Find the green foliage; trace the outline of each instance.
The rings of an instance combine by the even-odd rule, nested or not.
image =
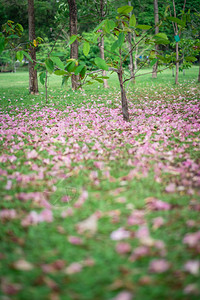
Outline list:
[[[90,49],[90,43],[86,41],[85,43],[84,41],[83,48],[83,52],[86,57],[89,53]]]
[[[97,66],[99,68],[103,70],[109,71],[108,70],[108,66],[105,62],[104,60],[99,57],[96,57],[95,59],[95,63]]]
[[[46,68],[49,73],[52,74],[54,70],[54,66],[53,62],[50,58],[46,58],[45,63]]]
[[[129,14],[133,9],[133,7],[128,5],[124,6],[123,6],[117,9],[118,14],[125,15]]]

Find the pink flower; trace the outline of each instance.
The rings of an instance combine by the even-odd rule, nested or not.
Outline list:
[[[26,154],[27,159],[36,159],[38,157],[38,153],[34,150],[30,150],[32,151],[28,151]]]
[[[8,220],[13,219],[17,217],[16,211],[13,209],[2,209],[0,212],[0,219],[6,219]]]
[[[132,300],[133,298],[133,294],[131,292],[127,291],[122,291],[118,293],[116,297],[112,298],[112,300]]]
[[[68,240],[71,244],[78,245],[84,244],[83,243],[83,242],[81,238],[76,236],[70,236],[69,235]]]
[[[155,260],[154,260],[150,263],[149,270],[154,273],[161,273],[165,272],[169,269],[170,265],[169,262],[165,261],[167,260],[161,259],[157,259]]]
[[[183,240],[183,243],[187,244],[190,247],[194,247],[199,245],[200,239],[200,231],[198,231],[194,233],[190,233],[186,234]]]
[[[130,232],[124,229],[124,228],[120,228],[116,230],[111,233],[110,238],[113,240],[120,240],[125,239],[130,237]]]
[[[168,193],[174,193],[176,190],[176,185],[174,183],[170,183],[170,184],[166,186],[165,191]]]
[[[154,218],[153,221],[153,229],[157,229],[161,227],[162,225],[163,227],[164,222],[165,222],[163,218],[161,217],[156,217],[158,218]]]
[[[141,225],[145,223],[144,216],[145,215],[144,211],[136,210],[134,210],[130,216],[129,216],[127,221],[128,225]]]
[[[122,243],[118,243],[116,246],[116,252],[120,254],[124,254],[129,252],[131,251],[131,247],[129,243],[121,242]]]
[[[198,275],[199,273],[200,265],[200,261],[198,260],[190,260],[186,262],[184,266],[184,270],[194,275]]]
[[[170,210],[171,206],[170,204],[161,200],[157,199],[153,197],[148,197],[150,198],[146,198],[145,201],[147,205],[147,207],[151,210]]]
[[[82,264],[78,263],[79,262],[76,262],[72,263],[66,268],[64,272],[68,275],[75,274],[73,273],[78,273],[82,271]]]

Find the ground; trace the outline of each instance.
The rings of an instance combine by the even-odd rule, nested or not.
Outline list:
[[[127,123],[122,120],[119,90],[115,76],[109,81],[110,89],[104,91],[102,87],[96,85],[74,93],[67,87],[60,88],[57,77],[50,80],[49,103],[45,103],[42,86],[38,96],[29,96],[27,86],[28,78],[27,73],[9,74],[0,74],[1,87],[0,136],[1,145],[0,164],[1,196],[0,217],[2,225],[0,233],[1,299],[63,299],[92,300],[113,299],[118,300],[199,299],[200,245],[199,215],[200,207],[200,150],[199,146],[200,112],[200,94],[196,67],[182,75],[178,87],[173,84],[174,79],[169,72],[159,75],[158,80],[140,76],[135,86],[129,85],[128,96],[131,122]]]

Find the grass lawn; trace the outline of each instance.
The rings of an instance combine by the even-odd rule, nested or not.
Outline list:
[[[54,300],[164,300],[197,300],[200,296],[200,168],[200,86],[197,82],[198,66],[186,71],[186,75],[180,74],[179,85],[175,87],[171,70],[158,75],[157,81],[149,75],[138,77],[135,84],[128,85],[128,94],[131,123],[124,122],[121,115],[120,93],[118,83],[114,74],[109,80],[110,88],[105,90],[97,84],[86,87],[80,91],[72,91],[69,86],[61,87],[59,76],[51,76],[49,80],[48,103],[45,103],[44,87],[39,86],[39,96],[28,95],[28,72],[0,74],[0,192],[1,196],[0,211],[1,228],[0,233],[0,274],[1,280],[0,299],[39,300],[47,299]]]

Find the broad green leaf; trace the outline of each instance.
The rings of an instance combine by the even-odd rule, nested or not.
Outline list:
[[[194,62],[198,59],[197,58],[192,56],[192,57],[187,56],[186,58],[185,56],[185,60],[189,62]]]
[[[111,51],[113,52],[117,49],[116,48],[120,47],[118,45],[118,41],[119,40],[115,41],[111,47]]]
[[[144,30],[148,30],[152,28],[152,26],[148,25],[137,25],[136,28]]]
[[[72,35],[70,38],[70,39],[68,43],[68,45],[70,45],[76,41],[77,37],[77,35]]]
[[[45,84],[46,72],[41,72],[39,75],[40,81],[43,86]]]
[[[124,42],[125,38],[125,34],[122,32],[121,32],[118,37],[118,47],[120,48]]]
[[[110,33],[111,30],[113,30],[115,26],[115,22],[112,20],[106,20],[105,25],[105,29],[107,33]]]
[[[155,40],[155,43],[158,44],[163,44],[164,45],[169,44],[169,41],[167,35],[164,33],[159,33],[154,36]]]
[[[134,14],[133,13],[129,21],[129,26],[135,27],[136,23],[136,18]]]
[[[99,68],[103,70],[109,71],[108,70],[108,66],[104,60],[99,57],[96,57],[95,59],[95,63],[97,66]]]
[[[63,70],[56,70],[54,73],[54,74],[59,76],[67,74],[67,72]]]
[[[18,23],[16,25],[17,29],[18,27],[20,31],[23,32],[24,30],[22,25]]]
[[[168,40],[168,38],[166,34],[164,33],[157,33],[155,36],[155,37]]]
[[[151,61],[150,65],[152,68],[153,64],[154,66],[157,61],[157,58],[155,58]]]
[[[76,62],[75,61],[71,61],[67,63],[66,67],[68,71],[69,72],[73,72],[75,67],[76,67]]]
[[[18,59],[21,63],[22,61],[24,56],[22,51],[20,50],[21,51],[17,51],[16,55],[17,61]]]
[[[50,74],[52,74],[54,69],[53,61],[49,58],[48,57],[45,61],[45,65],[47,70]]]
[[[33,62],[33,61],[30,56],[29,53],[28,53],[24,51],[22,51],[23,55],[30,61]]]
[[[178,18],[170,16],[169,18],[168,16],[168,20],[172,21],[172,22],[176,23],[181,26],[184,27],[185,25],[185,23],[181,20]]]
[[[129,14],[133,9],[133,7],[128,5],[124,6],[123,6],[117,9],[117,12],[120,14]]]
[[[69,76],[63,76],[62,81],[62,86],[67,84],[67,82],[69,78]]]
[[[87,56],[90,50],[90,46],[89,42],[84,42],[83,47],[83,53],[86,57]]]
[[[82,80],[85,76],[87,69],[87,68],[85,65],[81,71],[80,72],[80,76]]]
[[[64,70],[64,65],[62,61],[61,61],[59,57],[51,56],[50,58],[54,63],[56,66],[62,70]]]
[[[0,53],[4,50],[5,46],[5,38],[2,34],[2,36],[0,36]]]
[[[81,72],[85,65],[83,64],[82,64],[78,66],[75,71],[74,74],[77,75]]]
[[[105,20],[103,20],[98,26],[97,25],[93,31],[94,32],[95,32],[101,28],[102,28],[102,27],[105,22]]]

